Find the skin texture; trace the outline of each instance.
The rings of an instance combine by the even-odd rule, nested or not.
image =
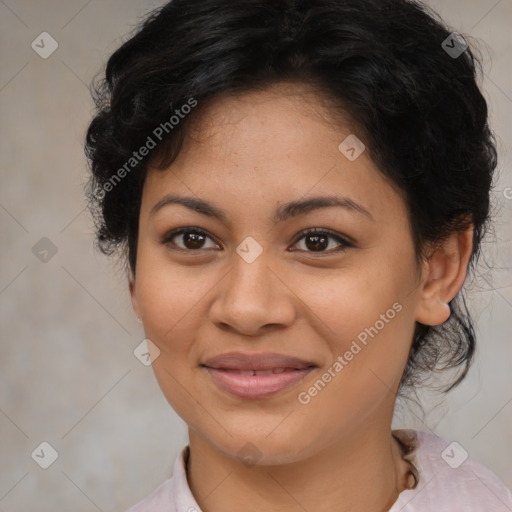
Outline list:
[[[395,398],[408,355],[416,321],[431,325],[441,324],[450,316],[448,304],[463,284],[470,254],[472,230],[451,236],[422,265],[417,265],[405,202],[399,192],[380,174],[365,152],[350,162],[337,147],[353,130],[330,121],[320,99],[301,87],[280,84],[267,90],[223,98],[208,107],[174,163],[164,171],[150,168],[144,186],[140,216],[136,277],[129,280],[134,311],[142,318],[145,334],[161,351],[152,368],[166,399],[189,426],[190,452],[187,473],[192,492],[204,512],[279,510],[284,511],[387,511],[405,487],[406,469],[390,431]],[[232,351],[251,353],[272,351],[305,359],[318,365],[302,382],[272,397],[248,401],[220,391],[200,365],[206,358]],[[298,393],[308,390],[348,349],[360,333],[374,324],[397,302],[402,308],[307,405],[298,401]],[[276,224],[272,220],[277,207],[287,202],[328,195],[346,196],[369,211],[370,216],[342,207],[320,208]],[[153,206],[168,193],[202,199],[225,211],[226,222],[190,210],[182,205],[167,205],[151,215]],[[354,244],[345,248],[334,238],[329,238],[327,248],[318,250],[300,233],[307,228],[330,229]],[[162,240],[170,230],[182,227],[200,227],[209,234],[198,250],[181,234],[164,244]],[[249,264],[235,250],[248,235],[255,239],[264,251]],[[249,442],[257,448],[260,457],[253,466],[244,464],[239,458]]]

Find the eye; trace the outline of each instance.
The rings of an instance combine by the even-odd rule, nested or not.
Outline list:
[[[170,243],[178,248],[178,250],[189,251],[195,251],[210,248],[204,246],[206,240],[213,240],[205,231],[199,228],[190,227],[176,229],[166,234],[161,241],[162,244],[166,245]],[[214,241],[213,248],[220,248]],[[173,239],[175,239],[183,244],[176,243]]]
[[[302,241],[304,247],[297,249],[308,252],[325,253],[340,252],[349,247],[354,247],[354,245],[339,235],[326,229],[318,228],[312,228],[302,232],[293,244],[296,245]],[[220,246],[205,231],[200,228],[194,227],[186,227],[173,230],[166,234],[160,242],[164,245],[172,244],[178,250],[190,252],[206,249],[220,249]],[[213,243],[209,247],[204,244],[209,240]],[[332,248],[332,241],[338,244],[338,247]]]
[[[334,233],[329,230],[318,228],[312,228],[302,232],[300,237],[296,241],[294,245],[303,240],[303,248],[298,250],[304,250],[308,252],[320,252],[325,253],[340,252],[349,247],[354,247],[354,245],[343,238],[341,236]],[[328,250],[325,250],[331,246],[330,240],[334,240],[338,244],[338,248]]]

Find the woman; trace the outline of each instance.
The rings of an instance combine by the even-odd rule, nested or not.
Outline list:
[[[150,15],[137,32],[108,59],[106,75],[96,93],[98,112],[88,129],[86,150],[91,162],[90,201],[97,222],[99,247],[108,255],[118,248],[126,259],[132,303],[147,335],[148,357],[165,398],[188,425],[189,443],[176,460],[173,476],[129,511],[225,512],[230,510],[389,511],[512,510],[511,494],[492,472],[468,458],[464,448],[421,430],[390,430],[396,398],[436,370],[452,370],[448,391],[463,379],[473,358],[475,333],[460,290],[477,258],[488,221],[490,188],[497,155],[487,120],[487,105],[475,82],[475,58],[462,37],[452,33],[421,4],[403,0],[238,0],[175,0]]]

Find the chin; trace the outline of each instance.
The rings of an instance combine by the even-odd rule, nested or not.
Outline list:
[[[274,466],[294,463],[303,459],[310,454],[305,452],[312,449],[310,439],[304,439],[303,442],[295,435],[291,434],[284,437],[282,435],[269,435],[268,430],[263,433],[258,434],[253,431],[248,431],[243,433],[239,432],[230,437],[226,435],[217,440],[209,439],[215,449],[223,453],[227,456],[238,460],[249,466]]]

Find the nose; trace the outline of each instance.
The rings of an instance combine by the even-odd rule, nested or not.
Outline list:
[[[211,305],[209,314],[210,320],[220,328],[248,336],[255,336],[266,334],[269,330],[284,328],[293,324],[296,314],[295,297],[281,272],[270,267],[278,267],[270,262],[264,251],[255,261],[249,263],[235,253],[232,270],[219,282],[217,289],[217,295]]]

